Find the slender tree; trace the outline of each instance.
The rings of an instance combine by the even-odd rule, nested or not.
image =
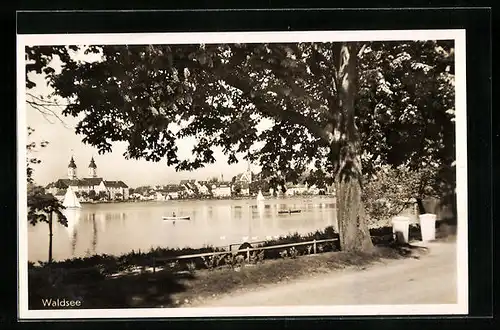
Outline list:
[[[43,187],[38,187],[33,185],[29,185],[27,202],[28,212],[28,220],[31,225],[35,225],[39,222],[43,222],[48,223],[49,231],[49,243],[48,262],[51,263],[53,259],[52,254],[53,230],[53,215],[55,214],[58,222],[64,226],[67,226],[67,220],[62,211],[64,207],[53,195],[45,193]]]
[[[49,243],[48,262],[52,263],[53,221],[53,215],[56,214],[59,223],[67,227],[67,219],[61,211],[65,208],[52,194],[47,194],[43,188],[34,184],[33,175],[34,169],[32,165],[42,162],[31,154],[36,150],[37,145],[35,142],[31,142],[26,147],[28,156],[26,160],[27,170],[27,208],[28,212],[27,219],[31,225],[35,225],[39,222],[44,222],[48,223],[49,231]],[[40,144],[41,147],[47,147],[48,142],[43,140]],[[28,126],[28,136],[32,134],[34,130]]]

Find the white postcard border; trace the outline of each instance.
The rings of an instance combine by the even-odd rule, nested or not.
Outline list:
[[[199,33],[145,33],[123,34],[69,34],[17,35],[17,106],[18,198],[18,318],[24,320],[47,319],[114,318],[175,317],[283,316],[336,316],[359,315],[462,315],[468,314],[468,296],[467,169],[466,76],[466,54],[465,29],[448,29],[444,30],[381,30],[359,31],[309,31],[287,32],[221,32]],[[132,308],[112,309],[28,310],[28,303],[27,235],[28,229],[26,204],[27,204],[26,172],[26,142],[27,138],[25,80],[25,46],[34,45],[63,45],[78,44],[83,45],[102,44],[174,44],[227,43],[244,42],[248,43],[271,42],[286,42],[379,41],[432,40],[450,40],[455,39],[456,136],[457,214],[457,304],[425,305],[294,306],[237,308],[164,308],[136,309]]]

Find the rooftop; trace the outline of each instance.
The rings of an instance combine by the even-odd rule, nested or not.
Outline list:
[[[104,181],[104,185],[107,187],[122,188],[128,188],[128,186],[122,181]]]
[[[47,189],[54,187],[60,189],[65,189],[69,186],[97,186],[103,182],[106,187],[127,188],[129,187],[122,181],[106,181],[101,178],[83,178],[79,179],[59,179],[55,182],[51,183],[46,186]]]

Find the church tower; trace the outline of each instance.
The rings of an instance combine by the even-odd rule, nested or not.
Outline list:
[[[72,155],[70,162],[68,166],[68,178],[72,180],[74,180],[77,178],[76,173],[77,167],[74,161],[73,157]]]
[[[97,175],[96,171],[97,167],[95,163],[94,159],[92,156],[90,163],[88,167],[89,169],[89,176],[93,178],[97,177]]]

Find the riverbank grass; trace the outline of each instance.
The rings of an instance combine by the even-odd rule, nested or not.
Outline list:
[[[327,252],[320,254],[301,256],[295,259],[291,258],[266,260],[262,264],[244,266],[238,269],[217,269],[213,271],[202,270],[196,273],[196,279],[186,282],[187,291],[177,293],[172,296],[173,306],[187,307],[202,304],[210,299],[214,299],[220,296],[230,294],[236,294],[257,289],[264,286],[282,283],[301,278],[310,277],[345,268],[363,268],[382,260],[397,259],[405,257],[398,250],[387,247],[377,247],[370,253]]]
[[[406,256],[400,248],[390,247],[376,247],[371,253],[327,252],[314,255],[306,255],[295,258],[287,258],[264,260],[256,264],[243,264],[238,267],[222,267],[210,270],[206,269],[175,272],[169,269],[165,269],[152,273],[147,272],[125,274],[119,277],[103,276],[67,276],[59,284],[56,280],[51,283],[30,283],[36,285],[40,285],[35,292],[30,292],[30,309],[46,309],[41,302],[43,298],[56,296],[68,299],[82,300],[81,308],[87,309],[128,308],[126,307],[141,308],[182,307],[196,306],[224,294],[236,294],[240,292],[308,276],[325,273],[348,267],[364,267],[382,260],[402,258]],[[43,278],[56,279],[57,275],[52,274],[47,277],[42,275]]]
[[[208,247],[200,249],[156,249],[147,253],[131,253],[120,257],[104,256],[94,256],[89,258],[69,260],[52,264],[37,266],[32,264],[28,267],[29,301],[29,309],[51,309],[42,305],[43,299],[53,298],[80,301],[82,309],[135,308],[146,308],[196,306],[208,300],[227,294],[232,294],[282,282],[337,270],[348,267],[366,267],[379,261],[409,257],[419,258],[427,249],[409,245],[398,245],[392,239],[392,227],[371,229],[372,238],[376,246],[370,253],[351,253],[339,251],[335,245],[329,244],[318,254],[301,253],[297,250],[293,253],[282,254],[279,250],[273,250],[263,258],[258,258],[252,262],[230,262],[218,267],[206,267],[201,258],[197,258],[197,263],[190,262],[181,267],[166,264],[153,273],[150,266],[151,257],[161,257],[206,252],[217,252],[218,248]],[[275,242],[265,242],[264,246],[315,239],[332,238],[337,235],[330,227],[303,237],[299,235],[290,235],[279,239]],[[456,233],[456,230],[443,230],[446,226],[441,225],[436,235],[437,240],[442,240]],[[410,241],[418,240],[419,228],[412,226],[410,230]]]

